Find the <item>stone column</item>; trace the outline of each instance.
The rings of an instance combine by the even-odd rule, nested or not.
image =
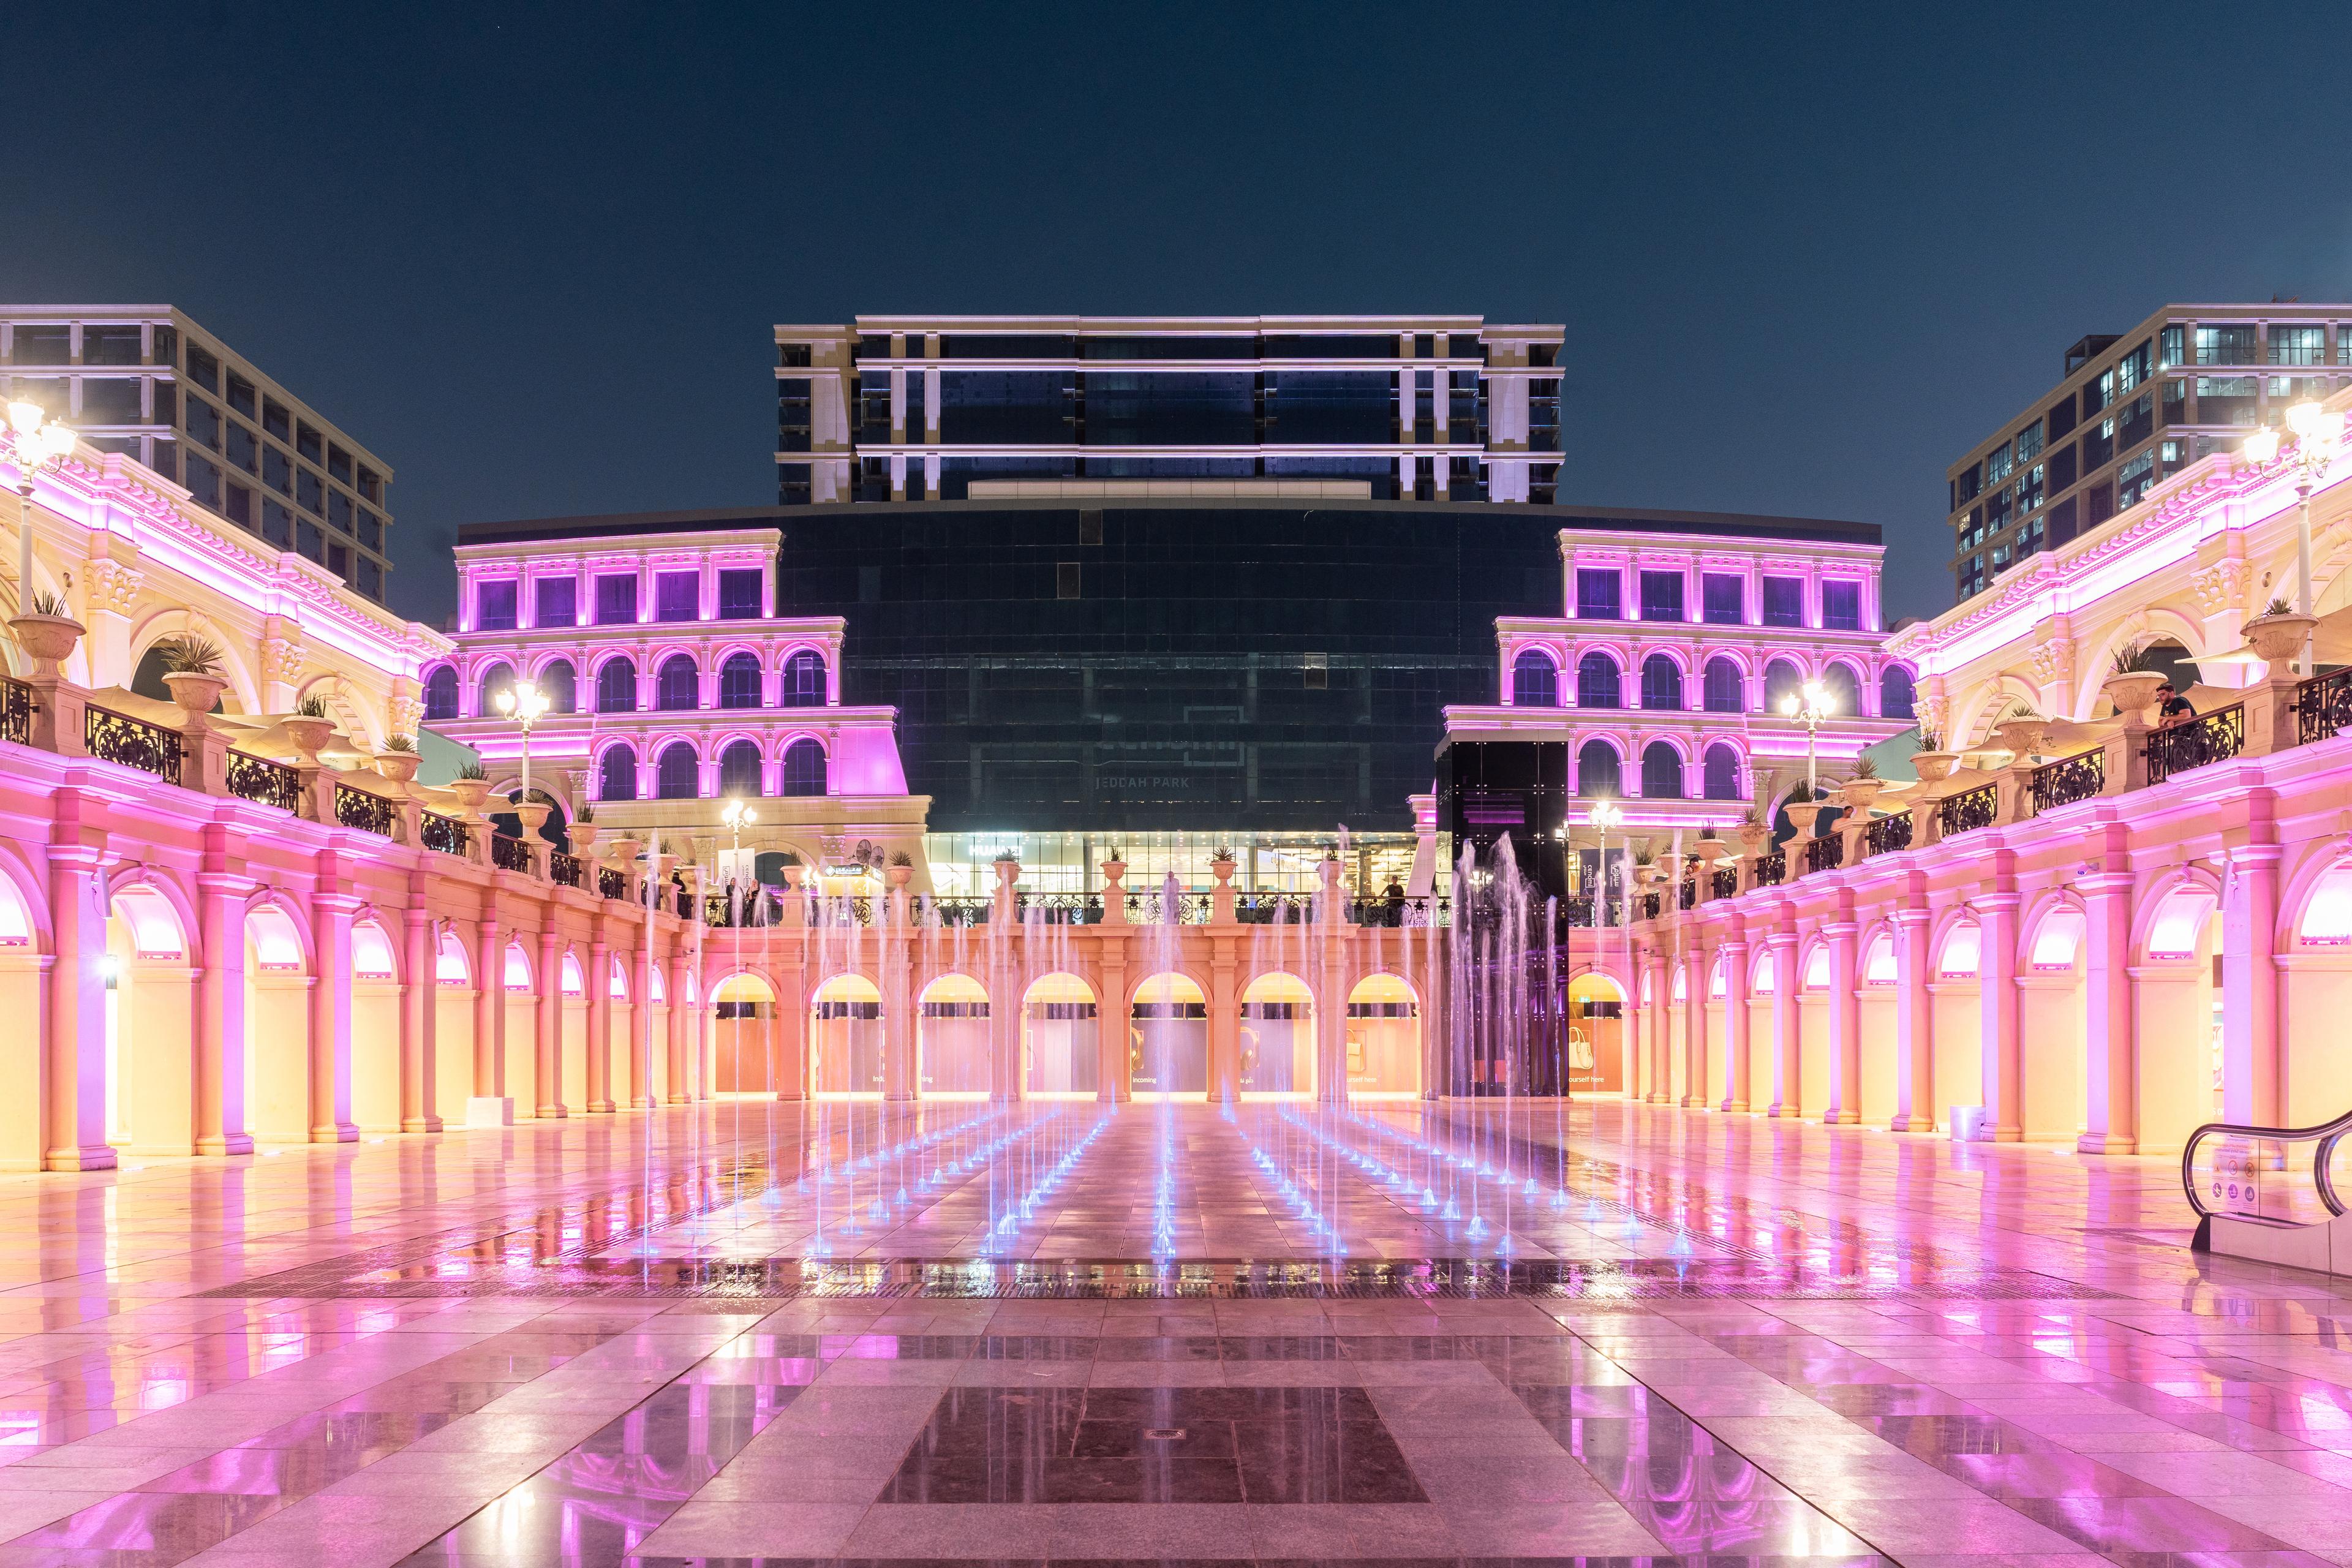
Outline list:
[[[468,1107],[468,1124],[485,1125],[481,1112],[487,1109],[500,1121],[511,1121],[511,1107],[505,1083],[504,1035],[504,938],[494,910],[484,914],[478,922],[478,947],[475,979],[474,1079],[469,1099],[509,1101],[493,1108]]]
[[[1837,919],[1824,927],[1828,940],[1831,973],[1828,1012],[1831,1081],[1824,1121],[1831,1124],[1853,1124],[1860,1122],[1860,1028],[1856,941],[1858,927],[1843,897]]]
[[[45,1170],[72,1172],[116,1168],[116,1152],[105,1142],[106,1048],[105,987],[100,966],[107,953],[107,908],[100,879],[105,837],[104,828],[76,829],[80,790],[60,790],[52,808],[58,814],[48,851],[55,954],[48,979],[49,1020],[43,1058],[46,1123],[43,1133]]]
[[[903,891],[894,889],[882,902],[888,913],[878,933],[881,951],[877,955],[885,1032],[884,1055],[885,1099],[907,1102],[919,1098],[919,1025],[915,1016],[915,991],[911,971],[913,933],[905,918]]]
[[[412,879],[410,905],[404,912],[404,966],[401,1090],[403,1131],[431,1132],[443,1131],[444,1121],[438,1110],[437,1057],[437,954],[430,910],[425,905],[419,886],[421,873]]]
[[[1706,1018],[1712,967],[1710,950],[1696,942],[1686,952],[1684,965],[1685,997],[1685,1091],[1677,1103],[1688,1109],[1706,1106],[1708,1072],[1708,1026]]]
[[[1748,944],[1737,929],[1719,947],[1726,972],[1725,1014],[1727,1042],[1727,1092],[1720,1108],[1726,1113],[1745,1113],[1751,1109],[1751,1058],[1748,997]]]
[[[1891,1131],[1930,1131],[1937,1125],[1933,1097],[1933,1009],[1928,973],[1928,910],[1915,904],[1895,910],[1895,952],[1897,969],[1895,1005],[1895,1112],[1890,1123]]]
[[[1789,918],[1784,908],[1782,929],[1772,931],[1767,940],[1773,956],[1772,1029],[1771,1058],[1774,1098],[1767,1112],[1771,1117],[1795,1119],[1802,1115],[1800,1049],[1800,974],[1797,963],[1797,936],[1785,923]]]
[[[2137,1048],[2133,1027],[2130,928],[2134,878],[2126,868],[2078,877],[2073,884],[2085,900],[2086,1076],[2085,1131],[2077,1140],[2078,1152],[2089,1153],[2130,1153],[2136,1151],[2138,1100]],[[2122,868],[2128,861],[2117,854],[2107,864]]]
[[[561,1079],[562,1052],[561,1046],[562,998],[558,933],[550,924],[539,932],[539,956],[536,970],[537,992],[534,1011],[534,1083],[531,1098],[536,1117],[558,1120],[565,1115]],[[542,911],[542,919],[552,920],[552,910]]]
[[[353,895],[331,889],[339,879],[331,868],[322,867],[312,898],[312,942],[314,955],[310,1019],[310,1142],[327,1143],[357,1142],[358,1130],[352,1115],[351,931],[360,901]]]
[[[194,1148],[199,1155],[251,1154],[254,1147],[246,1119],[245,1043],[246,963],[243,902],[252,885],[247,879],[226,870],[224,827],[215,823],[205,829],[206,869],[197,874],[199,930],[204,963],[196,977]]]
[[[1126,985],[1126,931],[1106,934],[1099,948],[1101,956],[1097,998],[1098,1065],[1097,1071],[1097,1102],[1122,1103],[1131,1100],[1132,1089],[1129,1068],[1129,1032],[1132,1017]]]
[[[1314,997],[1318,1102],[1344,1105],[1349,1100],[1346,1068],[1346,1009],[1349,968],[1349,944],[1354,928],[1344,923],[1337,914],[1342,899],[1334,876],[1327,876],[1327,917],[1333,922],[1323,927],[1318,939],[1324,950],[1319,974],[1310,987]]]
[[[588,1113],[609,1113],[616,1110],[612,1084],[611,1010],[610,1006],[614,961],[603,915],[597,915],[589,951],[585,1062],[584,1109]],[[650,1007],[650,996],[641,994],[633,998],[634,1007]]]
[[[684,952],[672,952],[667,981],[668,993],[667,1042],[667,1102],[673,1105],[691,1102],[693,1078],[689,1068],[689,1024],[698,1012],[708,1012],[708,1005],[690,1007],[688,1002],[691,961]]]
[[[1211,945],[1210,983],[1207,997],[1208,1019],[1208,1067],[1207,1100],[1213,1104],[1231,1104],[1238,1101],[1240,1057],[1240,994],[1236,977],[1235,940],[1217,933],[1207,938]],[[1318,1089],[1320,1095],[1323,1055],[1319,1046],[1323,1000],[1318,994],[1315,1003],[1318,1026]]]
[[[2282,1126],[2284,1095],[2278,1022],[2278,967],[2273,947],[2277,912],[2277,876],[2282,849],[2276,843],[2260,842],[2237,846],[2230,850],[2230,878],[2223,910],[2223,1121],[2260,1126]],[[2258,827],[2266,834],[2270,824],[2264,819]]]
[[[1643,973],[1648,997],[1650,1080],[1647,1100],[1654,1104],[1671,1103],[1671,1010],[1668,969],[1663,950],[1654,947],[1645,953]]]
[[[1972,900],[1980,927],[1979,981],[1984,1101],[1990,1142],[2021,1141],[2021,1054],[2016,976],[2016,952],[2019,894],[2011,890],[1987,894]]]

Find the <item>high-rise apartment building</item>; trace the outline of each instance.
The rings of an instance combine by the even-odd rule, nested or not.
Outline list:
[[[776,327],[780,503],[975,499],[1082,494],[1107,480],[1171,495],[1308,494],[1316,482],[1343,480],[1371,500],[1553,502],[1559,463],[1559,325],[1492,325],[1475,316],[1302,317],[861,316],[850,325]]]
[[[179,310],[167,305],[0,305],[0,378],[12,396],[30,396],[74,426],[90,447],[129,456],[187,489],[193,500],[280,550],[295,552],[327,567],[357,593],[383,603],[390,564],[387,551],[389,466]]]
[[[2275,421],[2288,404],[2326,394],[2352,379],[2352,304],[2271,303],[2257,305],[2168,304],[2126,333],[2087,335],[2065,352],[2062,382],[1947,471],[1957,602],[1970,598],[2030,555],[2067,542],[2130,507],[2157,482],[2213,450],[2232,447],[2249,428]]]

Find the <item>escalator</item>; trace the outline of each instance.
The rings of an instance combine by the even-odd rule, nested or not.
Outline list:
[[[2352,1112],[2324,1123],[2299,1129],[2269,1128],[2218,1122],[2200,1126],[2187,1141],[2180,1162],[2184,1192],[2200,1222],[2190,1246],[2196,1251],[2352,1276],[2352,1222],[2338,1194],[2338,1181],[2352,1189],[2352,1171],[2338,1171],[2338,1160],[2352,1160],[2344,1145],[2352,1133]]]

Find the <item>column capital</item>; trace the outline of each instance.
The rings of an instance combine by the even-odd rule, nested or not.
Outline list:
[[[1966,900],[1970,909],[1983,912],[2008,912],[2015,910],[2022,902],[2022,894],[2013,890],[2002,890],[1978,895]]]

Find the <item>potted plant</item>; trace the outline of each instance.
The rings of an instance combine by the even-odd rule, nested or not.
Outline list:
[[[914,863],[910,853],[903,849],[889,851],[886,870],[887,880],[893,889],[904,889],[911,879],[914,872]]]
[[[600,830],[594,822],[594,807],[592,802],[582,800],[570,822],[567,831],[572,854],[586,857],[596,842]]]
[[[2029,704],[2019,701],[1992,731],[1994,742],[2011,753],[2013,764],[2025,763],[2041,754],[2046,747],[2049,721],[2036,714]]]
[[[1850,810],[1864,814],[1885,786],[1885,782],[1880,778],[1874,759],[1865,753],[1858,755],[1840,792],[1843,804]]]
[[[2257,655],[2274,665],[2293,659],[2300,654],[2310,628],[2316,624],[2315,617],[2296,614],[2284,597],[2273,597],[2257,616],[2246,623],[2241,630]]]
[[[33,593],[31,612],[16,616],[8,623],[21,648],[34,662],[34,675],[56,675],[62,661],[70,657],[85,628],[71,615],[65,602],[58,595],[43,591]]]
[[[797,892],[801,887],[805,874],[804,868],[797,853],[790,850],[782,852],[782,871],[786,887],[791,891]]]
[[[2158,689],[2168,678],[2151,647],[2126,647],[2116,650],[2111,661],[2110,672],[2103,682],[2103,689],[2119,715],[2126,719],[2144,718],[2147,710],[2154,704]]]
[[[1711,865],[1728,852],[1728,844],[1720,838],[1717,826],[1711,822],[1702,826],[1695,848],[1705,863]]]
[[[383,746],[373,761],[379,774],[393,783],[405,784],[415,778],[422,761],[414,738],[404,734],[394,734],[387,737]]]
[[[319,752],[335,733],[335,725],[326,708],[323,698],[314,694],[299,700],[293,713],[280,721],[293,742],[302,762],[314,767],[319,762]]]
[[[155,645],[154,651],[163,668],[163,678],[178,707],[191,714],[210,714],[217,705],[227,683],[223,672],[223,652],[217,644],[191,634],[165,639]]]
[[[1957,753],[1942,750],[1942,737],[1935,731],[1923,729],[1920,732],[1918,748],[1909,759],[1922,783],[1937,783],[1948,778],[1959,760]]]
[[[459,766],[448,787],[457,796],[466,814],[470,817],[479,818],[490,790],[486,770],[479,761],[468,761]]]
[[[1019,878],[1021,867],[1017,853],[1009,848],[1001,851],[994,857],[993,868],[1001,888],[1010,889]]]
[[[1814,836],[1815,823],[1829,797],[1826,791],[1811,785],[1800,784],[1793,790],[1790,798],[1782,806],[1794,826],[1797,837],[1809,838]]]
[[[1769,835],[1769,830],[1761,819],[1760,809],[1752,805],[1744,810],[1738,829],[1744,851],[1750,856],[1758,854]]]

